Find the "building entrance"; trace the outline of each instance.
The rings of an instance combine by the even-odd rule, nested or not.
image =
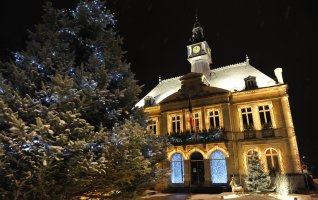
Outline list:
[[[196,185],[200,185],[204,183],[204,163],[202,154],[198,152],[194,152],[191,156],[191,169],[191,184]]]

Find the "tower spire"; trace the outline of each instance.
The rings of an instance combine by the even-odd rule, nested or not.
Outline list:
[[[204,75],[209,82],[211,79],[210,64],[212,64],[211,54],[211,50],[208,44],[205,40],[203,33],[203,29],[199,23],[198,10],[196,10],[195,13],[195,20],[194,25],[192,31],[192,36],[190,39],[190,43],[187,47],[188,56],[188,60],[191,64],[191,72],[200,73]]]
[[[203,33],[203,29],[200,24],[199,21],[198,13],[198,9],[196,9],[195,14],[195,20],[194,25],[192,31],[192,37],[190,38],[190,42],[192,43],[196,43],[201,42],[205,40]]]

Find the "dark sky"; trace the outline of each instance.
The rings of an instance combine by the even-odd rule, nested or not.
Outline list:
[[[116,28],[126,44],[122,48],[127,51],[126,57],[140,84],[145,84],[142,95],[149,92],[158,82],[159,74],[164,79],[184,74],[190,71],[190,65],[186,58],[186,46],[191,35],[191,31],[193,26],[195,9],[199,10],[199,20],[204,30],[204,35],[212,50],[213,68],[236,63],[244,61],[247,53],[252,65],[274,79],[273,70],[277,67],[283,67],[283,79],[289,86],[290,103],[298,142],[301,155],[305,155],[309,161],[315,162],[318,167],[318,130],[316,126],[318,111],[317,94],[318,90],[317,77],[315,73],[318,67],[317,62],[318,52],[317,48],[318,42],[318,8],[315,4],[315,0],[278,0],[240,0],[222,0],[217,1],[205,0],[168,0],[109,0],[107,4],[118,20]],[[44,0],[19,1],[15,0],[2,0],[0,4],[0,60],[7,59],[10,52],[24,49],[28,29],[33,30],[35,24],[41,21],[42,5]],[[52,4],[58,7],[65,7],[70,8],[76,4],[76,0],[54,0]]]

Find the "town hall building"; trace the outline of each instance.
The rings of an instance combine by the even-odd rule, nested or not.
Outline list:
[[[288,86],[284,83],[281,68],[274,69],[275,78],[271,78],[250,64],[248,57],[243,62],[213,69],[211,51],[208,43],[204,38],[202,27],[196,19],[192,32],[191,43],[187,47],[188,60],[191,65],[191,72],[182,76],[161,80],[158,85],[135,105],[139,107],[143,107],[145,112],[148,113],[150,122],[148,126],[148,131],[157,135],[169,136],[172,145],[168,149],[167,161],[162,166],[170,169],[171,174],[167,187],[186,187],[191,186],[210,187],[214,185],[227,184],[234,175],[238,180],[242,181],[247,172],[248,158],[256,151],[264,167],[266,172],[274,171],[284,173],[301,173],[300,161],[294,127],[288,97]]]

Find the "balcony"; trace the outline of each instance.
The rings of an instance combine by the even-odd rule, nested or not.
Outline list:
[[[253,139],[270,138],[275,137],[275,129],[269,128],[268,129],[258,130],[246,130],[242,133],[244,133],[244,139]]]
[[[261,131],[262,133],[262,138],[266,138],[275,137],[274,129],[270,128],[271,129],[265,129]]]
[[[224,141],[226,139],[225,135],[226,135],[224,130],[220,129],[215,129],[217,130],[212,130],[202,131],[194,133],[173,133],[168,136],[169,139],[172,144],[177,146],[180,145],[200,144],[204,144],[214,142]]]
[[[248,131],[244,131],[244,139],[255,139],[256,137],[256,131],[252,130],[246,130]]]

